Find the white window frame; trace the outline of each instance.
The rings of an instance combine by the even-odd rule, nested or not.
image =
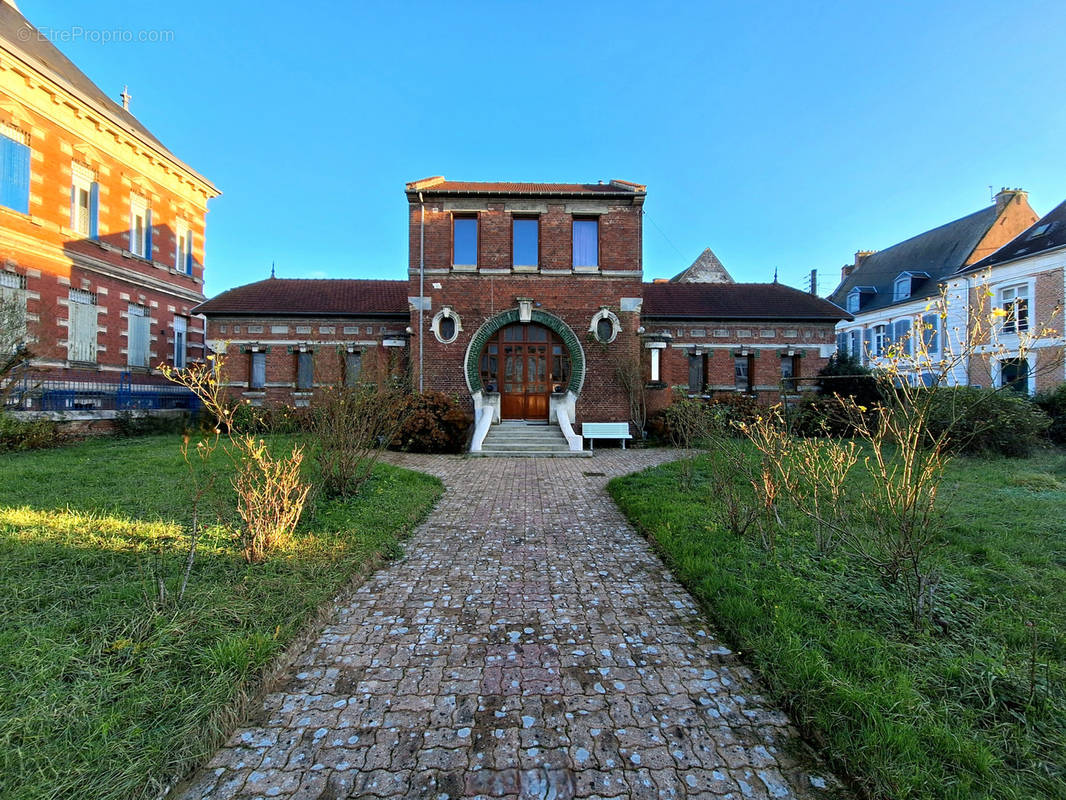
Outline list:
[[[185,266],[189,263],[189,257],[192,251],[193,243],[193,235],[191,227],[187,221],[179,220],[176,224],[175,251],[175,270],[182,274],[191,275],[192,271]]]
[[[173,364],[176,369],[185,369],[187,365],[187,339],[188,323],[186,317],[176,316],[173,321],[174,340],[173,357]]]
[[[1033,281],[1022,281],[1001,285],[996,288],[996,308],[1004,311],[1007,315],[1002,318],[1000,333],[1014,335],[1032,330],[1034,324],[1032,312],[1032,302],[1034,294]],[[1011,312],[1008,308],[1008,304],[1014,305],[1018,300],[1024,300],[1025,315],[1024,326],[1018,324],[1018,319],[1011,319]]]
[[[148,200],[139,195],[133,194],[130,201],[131,206],[130,217],[129,242],[129,250],[133,255],[150,260],[151,254],[146,253],[148,237],[147,232],[149,221],[148,213],[149,207]],[[138,217],[140,221],[140,228],[138,231]]]
[[[151,313],[149,307],[139,304],[129,302],[127,313],[127,366],[147,369],[150,364],[151,355],[150,351],[151,343]]]
[[[69,290],[68,307],[68,332],[67,341],[69,362],[97,363],[98,345],[97,339],[98,331],[96,297],[92,292],[73,288]]]
[[[1003,372],[1004,362],[1019,360],[1024,360],[1026,363],[1026,395],[1033,396],[1036,392],[1035,386],[1036,382],[1035,378],[1036,374],[1035,353],[1030,351],[1023,359],[1018,353],[1008,353],[1003,355],[995,360],[995,377],[994,384],[999,388],[1007,388],[1008,384],[1004,383]]]
[[[910,298],[911,294],[913,276],[909,273],[905,273],[895,279],[893,290],[894,301],[899,301]]]
[[[446,344],[450,344],[456,340],[463,329],[459,315],[449,306],[444,306],[433,318],[431,324],[431,330],[435,338],[440,342]],[[447,318],[453,320],[455,325],[453,335],[449,338],[444,337],[440,329],[442,321]],[[368,330],[372,334],[372,329]]]
[[[872,327],[871,343],[874,357],[880,357],[884,355],[891,339],[889,332],[890,328],[890,323],[880,323]]]
[[[25,343],[28,337],[28,320],[27,305],[28,295],[25,276],[6,270],[0,270],[0,300],[6,307],[10,304],[11,312],[11,317],[0,320],[1,324],[9,327],[3,334],[4,344],[17,349],[19,345]],[[9,314],[5,308],[5,317]],[[0,353],[1,357],[8,353]]]
[[[72,165],[72,196],[70,229],[86,238],[89,238],[92,228],[92,185],[97,181],[93,172],[75,161]],[[80,201],[83,194],[85,202],[84,211],[84,220],[82,220],[79,213],[82,209]]]
[[[602,308],[590,319],[589,332],[594,339],[601,344],[611,344],[623,330],[619,319],[612,311],[607,308]],[[600,320],[606,320],[610,322],[611,326],[611,335],[605,340],[600,338],[598,328]]]

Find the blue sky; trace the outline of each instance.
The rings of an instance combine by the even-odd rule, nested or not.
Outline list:
[[[1021,186],[1041,215],[1066,198],[1066,105],[1063,101],[1062,31],[1066,30],[1066,2],[724,3],[357,3],[193,0],[136,6],[119,0],[19,0],[20,9],[38,27],[68,36],[57,44],[99,85],[114,96],[128,83],[134,113],[181,158],[215,182],[224,195],[211,202],[207,238],[208,294],[267,276],[274,261],[280,277],[405,277],[407,255],[405,181],[436,174],[467,180],[595,181],[622,178],[648,184],[644,244],[646,279],[674,275],[710,245],[737,280],[768,281],[778,267],[782,281],[803,286],[812,267],[820,268],[820,291],[828,293],[855,250],[884,247],[990,204],[989,186]],[[168,31],[169,42],[105,42],[78,31]]]

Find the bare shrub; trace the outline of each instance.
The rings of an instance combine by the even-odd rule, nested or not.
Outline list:
[[[311,409],[311,429],[315,439],[321,489],[327,496],[348,497],[355,495],[370,476],[379,458],[406,420],[402,394],[398,389],[368,385],[356,387],[327,389],[317,397]]]
[[[196,446],[201,462],[205,464],[223,436],[222,448],[233,463],[235,474],[231,482],[237,496],[237,510],[243,522],[241,537],[245,557],[250,561],[260,562],[270,550],[288,539],[301,517],[311,486],[302,480],[303,448],[295,445],[289,457],[272,457],[264,440],[250,434],[239,434],[235,428],[237,403],[229,397],[219,377],[223,373],[224,359],[220,356],[209,356],[207,363],[195,364],[180,370],[161,364],[161,372],[170,380],[187,388],[198,396],[205,410],[215,422],[214,429]],[[183,452],[188,460],[188,441],[183,443]],[[195,533],[191,551],[195,551]],[[194,508],[194,530],[196,525]]]
[[[270,454],[264,441],[248,434],[235,440],[235,447],[240,456],[232,483],[237,495],[237,509],[244,523],[241,538],[245,558],[251,562],[262,561],[267,552],[286,542],[298,524],[311,487],[301,479],[303,448],[295,444],[289,457],[276,457]]]

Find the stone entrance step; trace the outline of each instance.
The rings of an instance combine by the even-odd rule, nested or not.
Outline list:
[[[558,426],[540,423],[508,422],[492,425],[482,445],[482,451],[469,454],[476,457],[587,457],[593,454],[589,452],[571,451],[567,442]]]

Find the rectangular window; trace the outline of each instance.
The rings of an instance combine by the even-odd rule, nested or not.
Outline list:
[[[151,238],[151,212],[145,199],[134,194],[131,198],[131,212],[129,238],[129,249],[132,254],[144,258],[150,258]]]
[[[512,241],[513,257],[513,266],[536,266],[539,262],[539,218],[519,218],[515,217],[513,221],[513,237]]]
[[[460,216],[453,217],[453,266],[476,266],[478,262],[478,219],[476,215],[468,215]]]
[[[889,335],[886,325],[876,325],[873,330],[873,335],[872,356],[879,357],[884,355],[889,344]]]
[[[786,356],[781,357],[781,371],[782,387],[784,391],[793,393],[798,391],[798,381],[796,380],[799,376],[799,358],[795,356]]]
[[[177,223],[176,238],[175,263],[175,269],[187,275],[193,275],[193,259],[192,255],[193,235],[188,223],[182,221]]]
[[[752,358],[751,354],[746,356],[737,356],[734,358],[735,370],[735,386],[738,391],[747,392],[751,391]]]
[[[6,271],[0,271],[0,320],[0,347],[4,352],[0,352],[0,358],[7,355],[9,351],[26,342],[28,336],[27,317],[27,295],[25,278],[17,273]]]
[[[68,359],[74,362],[95,363],[97,359],[97,312],[95,295],[87,291],[71,289],[69,293],[68,318]]]
[[[345,386],[350,387],[355,387],[358,383],[361,372],[361,352],[353,351],[345,352],[344,373],[344,378]]]
[[[302,390],[310,390],[313,385],[313,353],[309,351],[302,351],[297,354],[297,375],[296,388]]]
[[[149,310],[146,306],[130,303],[128,307],[128,340],[127,349],[129,366],[145,368],[149,366],[150,322]]]
[[[173,364],[175,368],[182,369],[186,368],[187,334],[187,320],[183,317],[174,317],[174,341]]]
[[[598,219],[575,218],[572,225],[573,233],[573,267],[594,267],[599,266],[598,255]]]
[[[250,378],[249,387],[253,389],[261,389],[265,387],[266,379],[266,352],[256,352],[250,353]]]
[[[11,126],[0,123],[0,205],[24,214],[29,214],[30,174],[30,152],[28,135]]]
[[[1002,329],[1003,333],[1017,333],[1029,331],[1029,314],[1028,310],[1029,294],[1028,285],[1022,285],[1006,287],[999,290],[1000,305],[1005,315]]]
[[[1008,359],[1001,362],[1000,385],[1022,394],[1029,395],[1029,367],[1026,359]]]
[[[705,382],[705,363],[706,357],[702,354],[690,354],[689,361],[688,388],[690,393],[700,393],[703,391]]]
[[[99,186],[92,171],[75,162],[72,166],[71,211],[70,228],[83,237],[98,239],[98,226]]]

